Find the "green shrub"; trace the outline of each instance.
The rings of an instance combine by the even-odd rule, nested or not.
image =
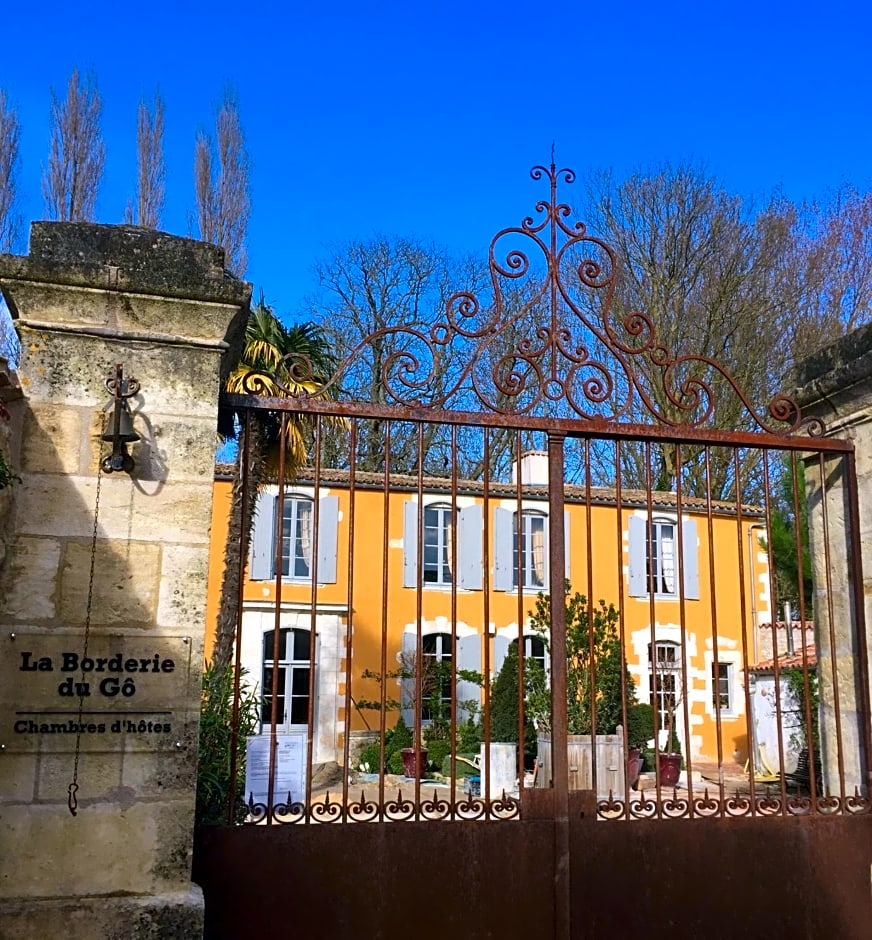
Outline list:
[[[428,756],[428,760],[431,765],[441,769],[445,756],[450,758],[451,752],[451,745],[449,741],[437,740],[427,744]]]
[[[499,673],[495,679],[492,687],[490,709],[490,723],[491,741],[495,742],[518,743],[520,704],[518,689],[518,643],[511,643]],[[537,752],[537,733],[532,721],[531,710],[528,706],[525,716],[524,742],[525,766],[531,766]],[[544,672],[538,662],[530,659],[525,661],[526,668],[525,675],[527,688],[538,684],[541,677],[541,686],[545,687]]]
[[[654,708],[648,703],[635,703],[627,707],[627,716],[626,743],[630,746],[644,748],[649,740],[654,739]]]
[[[361,752],[358,759],[358,767],[368,766],[371,773],[380,773],[381,769],[381,750],[379,742],[377,741],[366,746]]]
[[[389,773],[402,775],[404,774],[404,770],[401,751],[398,750],[391,754],[387,761],[387,768]]]
[[[228,802],[230,790],[233,722],[234,678],[233,668],[218,671],[210,664],[205,665],[202,680],[201,714],[199,738],[195,820],[198,825],[226,824],[228,820]],[[256,730],[259,720],[259,698],[246,682],[244,670],[240,675],[239,728],[236,743],[236,765],[234,821],[241,821],[245,815],[245,773],[247,738]]]
[[[458,752],[472,752],[477,753],[482,742],[483,738],[482,727],[480,723],[476,722],[471,715],[458,729],[457,742]]]
[[[565,600],[567,675],[567,708],[568,730],[570,734],[591,734],[595,709],[597,734],[613,734],[623,721],[623,691],[625,687],[628,708],[635,704],[635,688],[623,655],[618,627],[619,613],[613,604],[606,605],[604,600],[594,603],[578,592],[573,593],[567,581]],[[550,690],[543,670],[531,668],[527,692],[528,706],[539,727],[550,727]],[[530,622],[548,649],[551,623],[551,603],[549,595],[539,592]],[[595,667],[595,684],[590,680]]]

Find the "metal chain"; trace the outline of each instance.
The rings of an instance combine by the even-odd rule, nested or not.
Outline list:
[[[98,459],[94,517],[91,545],[89,579],[85,618],[82,660],[82,674],[79,686],[79,699],[73,776],[68,788],[68,808],[73,816],[77,815],[78,803],[77,799],[82,720],[84,707],[84,698],[85,680],[84,663],[88,653],[90,633],[91,610],[92,606],[100,499],[102,476],[102,437],[105,430],[105,412],[101,415],[100,438],[101,443]]]

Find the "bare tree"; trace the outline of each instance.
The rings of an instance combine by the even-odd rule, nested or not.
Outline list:
[[[626,356],[633,374],[640,378],[661,421],[690,421],[699,413],[682,391],[681,382],[692,377],[703,377],[712,388],[715,410],[711,420],[719,428],[748,429],[755,424],[725,375],[697,356],[720,363],[761,415],[792,372],[795,353],[789,341],[808,295],[808,282],[797,273],[798,216],[794,206],[777,198],[757,213],[695,166],[665,166],[616,182],[607,172],[590,178],[580,217],[615,250],[620,268],[611,309],[611,322],[620,333],[626,316],[637,311],[650,317],[658,340],[676,358],[689,357],[682,366],[669,372],[659,357],[646,351]],[[627,485],[642,486],[648,478],[657,489],[673,489],[676,482],[676,448],[663,445],[652,448],[650,469],[644,447],[625,447],[622,452]],[[703,492],[707,478],[715,498],[735,493],[736,480],[731,452],[713,453],[706,472],[702,452],[689,447],[682,449],[686,490]],[[639,406],[629,418],[643,421],[655,419]],[[642,345],[641,340],[623,332],[627,346]]]
[[[10,252],[17,240],[21,225],[21,216],[15,212],[19,153],[20,126],[15,108],[8,102],[6,92],[0,88],[0,252]]]
[[[164,105],[160,95],[156,92],[152,111],[143,100],[139,103],[137,126],[137,174],[136,197],[128,203],[125,221],[156,230],[159,226],[165,195],[165,164],[163,152]]]
[[[62,100],[51,90],[52,103],[50,114],[51,139],[48,167],[43,171],[42,188],[48,218],[53,220],[76,221],[89,221],[94,219],[96,202],[104,165],[105,148],[101,135],[100,124],[102,104],[94,74],[89,71],[83,78],[75,68],[68,82],[66,98]]]
[[[393,390],[421,402],[437,400],[450,388],[463,363],[463,343],[437,344],[428,341],[430,327],[446,319],[446,302],[457,289],[476,290],[484,281],[483,266],[472,259],[458,260],[434,244],[407,238],[376,236],[368,240],[353,241],[337,246],[315,268],[320,290],[306,301],[307,315],[319,322],[339,361],[347,360],[341,374],[343,396],[379,405],[394,404]],[[447,430],[437,425],[425,425],[420,449],[415,424],[393,424],[391,431],[391,467],[394,472],[414,472],[420,457],[429,473],[445,473],[451,461]],[[382,471],[386,457],[383,421],[368,421],[358,429],[357,467],[361,470]],[[348,440],[329,442],[326,459],[333,463],[348,462]]]
[[[200,238],[222,247],[225,251],[227,269],[242,277],[247,266],[246,235],[250,211],[249,160],[245,146],[245,137],[240,123],[238,102],[234,92],[228,88],[217,112],[215,141],[205,132],[198,133],[195,146],[194,172],[195,182],[196,219]]]

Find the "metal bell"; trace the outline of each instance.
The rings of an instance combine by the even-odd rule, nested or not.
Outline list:
[[[111,421],[105,433],[102,434],[102,440],[110,442],[118,441],[122,443],[132,443],[140,440],[140,435],[134,430],[132,417],[126,403],[122,400],[117,406],[119,413],[117,416],[118,424],[118,430],[116,435],[113,421]]]

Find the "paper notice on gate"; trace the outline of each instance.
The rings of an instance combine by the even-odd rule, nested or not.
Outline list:
[[[269,796],[270,758],[270,746],[275,741],[275,759],[273,797],[273,806],[288,801],[290,792],[290,802],[303,801],[305,793],[304,788],[306,753],[306,732],[277,734],[274,739],[268,734],[248,737],[246,757],[246,780],[245,797],[247,802],[251,799],[256,803],[267,804]]]

